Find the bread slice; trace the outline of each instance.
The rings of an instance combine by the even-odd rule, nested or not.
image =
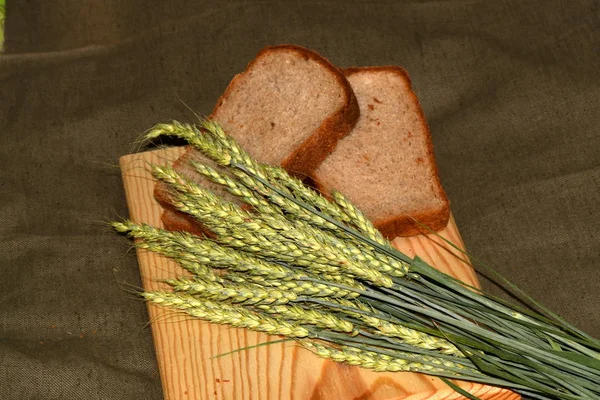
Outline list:
[[[379,67],[351,68],[344,71],[360,104],[361,115],[352,132],[338,143],[335,149],[315,171],[312,178],[318,188],[326,194],[334,189],[342,193],[369,217],[378,229],[388,238],[418,234],[426,232],[413,218],[433,230],[439,230],[446,226],[449,218],[449,203],[440,183],[429,130],[422,111],[407,74],[401,67]]]
[[[235,76],[217,103],[210,117],[214,120],[247,151],[259,161],[281,166],[302,179],[312,173],[333,149],[338,141],[349,133],[359,117],[359,107],[355,96],[343,73],[328,61],[313,51],[295,45],[282,45],[264,48],[241,74]],[[167,207],[162,219],[168,229],[181,229],[181,215],[174,215],[174,210],[169,205],[167,186],[157,185],[155,196],[163,206]],[[189,159],[198,158],[197,151],[190,149],[174,165],[182,174],[218,192],[217,186],[209,182],[189,168]]]

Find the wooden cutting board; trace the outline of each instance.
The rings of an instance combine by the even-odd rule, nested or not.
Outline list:
[[[379,400],[388,399],[426,400],[464,399],[437,378],[415,373],[379,373],[322,359],[290,342],[275,344],[242,351],[216,358],[212,357],[243,347],[275,340],[274,336],[191,320],[151,305],[148,309],[165,399],[293,399],[302,400],[333,399]],[[130,215],[133,221],[161,227],[161,208],[153,197],[154,180],[148,170],[148,163],[164,165],[172,162],[182,154],[183,148],[175,147],[121,157],[120,163]],[[416,254],[439,269],[475,286],[480,285],[470,266],[460,260],[460,255],[442,245],[439,237],[422,235],[408,238],[397,238],[392,242],[398,249],[411,256]],[[183,275],[183,271],[172,261],[144,250],[138,250],[137,254],[144,288],[149,291],[164,288],[158,280]],[[482,399],[520,399],[518,395],[504,389],[457,381],[461,387]],[[441,234],[454,243],[464,247],[453,217]]]

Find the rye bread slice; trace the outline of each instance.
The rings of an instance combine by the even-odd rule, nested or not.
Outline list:
[[[350,68],[344,71],[360,104],[361,115],[352,132],[338,143],[335,149],[316,170],[312,178],[318,188],[326,194],[334,189],[344,194],[373,221],[376,227],[387,237],[408,236],[427,232],[414,222],[413,218],[435,231],[445,228],[449,218],[449,202],[441,185],[435,161],[430,133],[421,108],[406,72],[401,67],[380,67]]]
[[[313,51],[295,45],[281,45],[263,49],[248,65],[245,71],[235,76],[219,100],[210,116],[215,121],[247,151],[259,161],[281,166],[302,179],[312,173],[333,149],[338,141],[349,133],[359,117],[359,107],[355,96],[343,73],[323,57]],[[169,196],[166,186],[158,184],[154,195],[165,208],[162,219],[166,227],[174,230],[183,228],[182,219],[169,204]],[[175,168],[187,177],[221,194],[225,194],[221,188],[205,179],[190,168],[188,160],[199,157],[198,152],[190,148],[175,164]]]

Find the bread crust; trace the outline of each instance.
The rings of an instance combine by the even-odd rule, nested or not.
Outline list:
[[[387,218],[373,221],[376,228],[387,238],[392,239],[398,236],[411,236],[422,234],[430,233],[429,230],[438,231],[446,227],[449,220],[450,212],[449,201],[440,181],[438,167],[435,159],[431,135],[424,114],[417,97],[412,88],[410,78],[406,70],[398,66],[372,66],[370,67],[351,67],[343,70],[346,76],[350,76],[358,73],[381,72],[389,72],[398,75],[407,82],[410,93],[411,99],[416,106],[420,121],[426,134],[427,156],[430,163],[433,167],[436,193],[443,202],[442,207],[438,209],[425,210],[409,215],[404,214],[391,216]],[[315,176],[311,176],[311,180],[317,189],[326,196],[329,197],[329,188]]]
[[[281,166],[293,175],[301,179],[311,174],[334,149],[337,141],[344,137],[351,131],[359,117],[360,113],[358,102],[350,85],[342,71],[316,52],[306,48],[289,44],[272,46],[262,49],[253,60],[248,63],[244,72],[235,75],[223,93],[219,98],[209,118],[213,118],[221,105],[232,93],[242,76],[250,71],[259,60],[270,53],[283,51],[297,53],[306,59],[310,59],[331,72],[343,90],[345,101],[343,105],[327,117],[316,130],[282,161]],[[159,183],[155,187],[154,196],[165,210],[162,216],[163,223],[166,229],[175,230],[187,229],[191,225],[205,232],[207,231],[191,216],[183,216],[169,204],[167,185]],[[176,171],[191,154],[187,153],[197,151],[188,146],[186,152],[175,162],[174,167]]]
[[[285,44],[284,45],[272,46],[262,49],[255,58],[246,67],[245,71],[235,76],[217,102],[209,118],[213,117],[223,103],[235,88],[238,80],[258,63],[261,58],[273,52],[286,51],[297,53],[306,59],[310,59],[331,72],[338,83],[342,87],[346,102],[342,106],[322,122],[320,126],[295,150],[284,159],[281,164],[288,172],[301,178],[305,177],[316,169],[327,156],[335,147],[337,141],[346,136],[352,129],[359,117],[360,113],[358,102],[351,87],[342,70],[335,66],[315,51],[297,45]]]

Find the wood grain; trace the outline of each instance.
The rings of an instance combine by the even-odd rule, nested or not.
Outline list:
[[[308,351],[288,342],[259,347],[216,358],[212,357],[243,347],[276,340],[273,336],[185,319],[179,315],[174,315],[154,306],[148,307],[165,399],[296,399],[300,400],[335,399],[377,400],[390,399],[423,400],[446,400],[463,398],[438,379],[415,373],[380,373],[323,360]],[[161,226],[161,209],[153,197],[154,182],[148,170],[148,163],[165,165],[182,155],[182,148],[168,148],[121,157],[120,162],[131,220]],[[442,246],[439,237],[422,235],[408,238],[396,238],[392,244],[409,255],[417,254],[440,269],[472,285],[479,285],[473,270],[459,258],[458,252]],[[159,280],[184,274],[177,265],[167,259],[143,250],[138,250],[138,258],[144,289],[151,290],[163,288]],[[507,390],[464,382],[457,382],[461,387],[483,399],[508,400],[519,399],[519,396]],[[440,234],[464,248],[460,235],[452,218],[448,226]]]

